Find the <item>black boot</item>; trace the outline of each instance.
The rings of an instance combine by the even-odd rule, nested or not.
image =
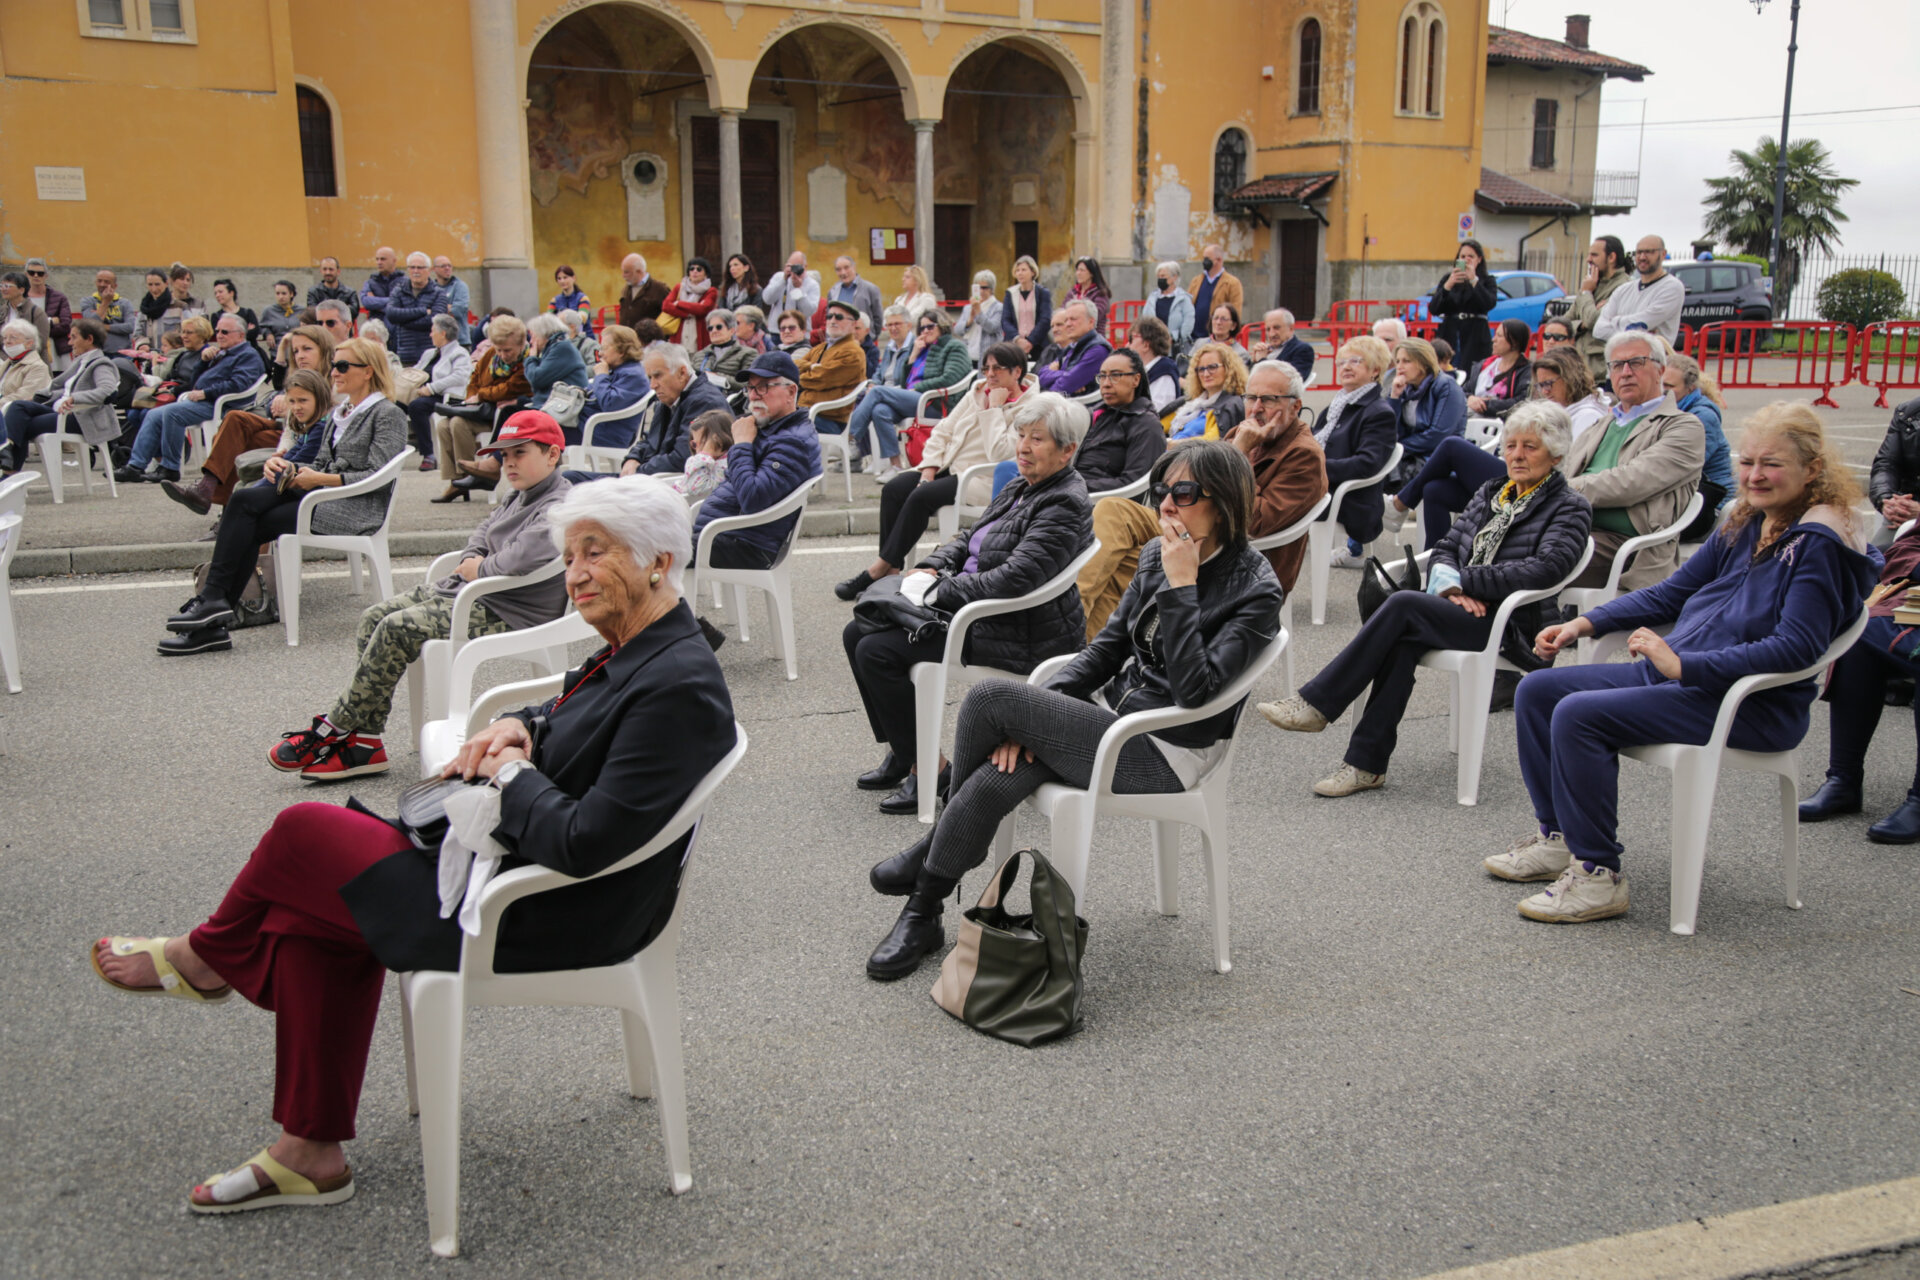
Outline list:
[[[919,779],[917,773],[908,773],[898,789],[879,803],[881,813],[892,815],[916,814],[919,806]],[[936,795],[943,800],[946,795],[950,779],[950,765],[942,767],[936,780]]]
[[[883,760],[877,767],[858,776],[856,784],[860,790],[890,790],[896,788],[909,773],[909,767],[890,748]]]
[[[870,872],[870,883],[876,892],[886,896],[906,896],[911,894],[917,886],[926,859],[930,852],[933,836],[931,829],[919,841],[901,852],[875,865]]]
[[[1491,691],[1489,713],[1495,713],[1512,710],[1517,687],[1522,677],[1521,673],[1501,670],[1495,672],[1494,681]]]
[[[471,487],[461,487],[456,479],[440,496],[428,500],[434,504],[449,504],[457,499],[463,501],[471,501]]]
[[[167,629],[176,634],[189,634],[206,628],[230,626],[236,619],[234,611],[226,599],[197,596],[179,612],[169,617],[166,624]]]
[[[1858,777],[1848,778],[1829,771],[1821,786],[1798,806],[1798,820],[1803,823],[1819,822],[1836,815],[1861,813],[1862,809],[1862,783]]]
[[[853,577],[836,584],[833,590],[836,596],[843,601],[854,601],[868,587],[872,585],[874,579],[864,570]]]
[[[957,880],[934,876],[923,870],[914,889],[890,932],[874,951],[867,962],[868,977],[880,981],[893,981],[912,974],[925,958],[942,948],[945,940],[941,922],[944,900],[956,888]]]
[[[1892,814],[1869,827],[1867,835],[1871,842],[1883,844],[1907,844],[1920,843],[1920,794],[1910,791],[1900,806]]]
[[[716,651],[727,641],[724,633],[705,617],[698,617],[697,621],[703,636],[709,644],[712,650]]]

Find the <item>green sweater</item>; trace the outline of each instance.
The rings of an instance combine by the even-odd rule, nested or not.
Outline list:
[[[953,386],[963,380],[973,371],[971,360],[964,345],[947,333],[941,336],[927,352],[921,376],[913,385],[912,389],[921,392]]]

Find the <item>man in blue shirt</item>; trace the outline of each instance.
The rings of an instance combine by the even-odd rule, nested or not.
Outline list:
[[[449,307],[449,313],[454,319],[458,327],[457,343],[468,347],[470,338],[468,320],[471,304],[469,285],[455,276],[453,264],[447,256],[442,255],[433,259],[432,273],[435,283],[441,288]]]

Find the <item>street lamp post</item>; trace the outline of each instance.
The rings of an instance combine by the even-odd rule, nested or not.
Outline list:
[[[1792,0],[1790,14],[1790,33],[1781,129],[1777,143],[1774,204],[1771,232],[1770,264],[1776,292],[1782,288],[1785,278],[1783,274],[1784,235],[1783,229],[1788,161],[1787,138],[1790,120],[1794,67],[1797,50],[1797,28],[1801,0]],[[1769,0],[1752,0],[1757,13],[1762,13]],[[1790,298],[1780,300],[1777,312],[1783,315]]]

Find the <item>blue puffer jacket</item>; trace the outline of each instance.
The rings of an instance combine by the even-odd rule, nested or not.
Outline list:
[[[1697,389],[1676,404],[1680,411],[1693,414],[1704,428],[1706,448],[1702,479],[1720,485],[1723,495],[1716,509],[1724,508],[1734,497],[1734,482],[1732,474],[1730,446],[1724,434],[1721,410],[1701,391]]]
[[[523,368],[533,392],[528,408],[541,409],[554,387],[564,382],[585,388],[588,384],[587,369],[578,349],[563,337],[557,336],[548,340],[538,355],[528,355]]]
[[[392,292],[408,279],[403,271],[397,270],[389,274],[374,273],[368,277],[357,300],[360,307],[376,318],[384,319],[388,301]]]
[[[444,290],[430,278],[426,286],[416,294],[409,280],[403,279],[388,295],[385,317],[394,350],[406,364],[412,365],[431,344],[431,319],[436,314],[449,314],[449,304]]]
[[[1421,384],[1391,402],[1399,416],[1399,440],[1409,458],[1425,459],[1446,437],[1462,435],[1467,415],[1465,393],[1452,378],[1435,375],[1425,378]]]
[[[714,518],[760,512],[778,503],[811,478],[823,473],[818,438],[807,412],[798,410],[759,429],[752,442],[736,442],[728,452],[726,476],[715,491],[701,504],[692,534],[696,547],[703,527]],[[776,554],[800,519],[798,512],[782,520],[725,535],[749,544],[768,554]]]

